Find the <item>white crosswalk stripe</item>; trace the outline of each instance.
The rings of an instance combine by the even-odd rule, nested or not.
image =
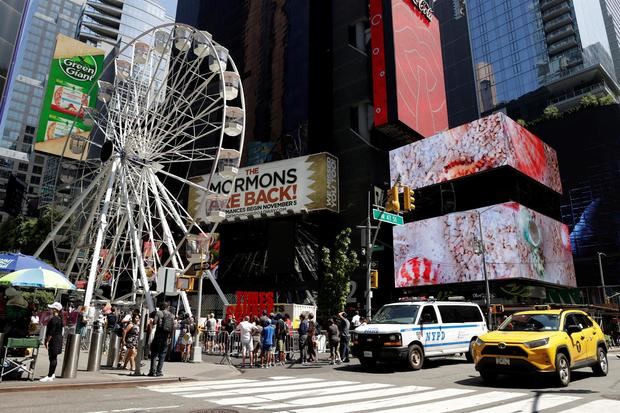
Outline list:
[[[284,376],[278,376],[267,379],[250,379],[216,380],[157,385],[145,387],[147,390],[185,398],[202,399],[206,402],[221,406],[268,412],[291,413],[347,413],[371,411],[375,413],[409,413],[413,409],[427,413],[444,413],[462,411],[474,411],[478,413],[529,413],[561,408],[564,413],[581,413],[585,410],[602,409],[609,411],[620,411],[620,401],[608,400],[584,401],[582,397],[568,394],[548,393],[536,394],[525,392],[497,391],[461,388],[439,388],[411,385],[396,385],[385,383],[364,383],[347,380],[329,380],[318,378],[299,378]]]

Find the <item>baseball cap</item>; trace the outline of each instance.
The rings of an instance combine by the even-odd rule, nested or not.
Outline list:
[[[62,305],[58,302],[54,302],[53,304],[49,304],[48,307],[52,309],[57,309],[55,310],[61,311],[62,309]]]

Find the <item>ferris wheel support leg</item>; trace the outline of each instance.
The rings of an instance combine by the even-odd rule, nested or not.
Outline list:
[[[148,279],[144,265],[144,261],[142,256],[141,245],[137,232],[132,213],[130,211],[127,215],[128,221],[129,231],[131,235],[133,243],[133,248],[135,256],[134,260],[134,264],[137,264],[139,274],[145,298],[149,312],[153,312],[155,308],[148,284]],[[127,183],[123,174],[121,177],[122,188],[121,192],[128,209],[130,209],[131,205],[128,193]]]
[[[100,212],[99,219],[100,224],[98,229],[90,267],[84,301],[84,306],[89,308],[91,302],[94,290],[95,280],[97,273],[97,266],[102,245],[104,233],[107,226],[107,213],[109,209],[111,199],[117,170],[121,159],[115,158],[112,163],[102,208]]]
[[[86,198],[95,187],[99,180],[108,172],[108,168],[104,168],[99,174],[91,183],[81,195],[80,195],[60,221],[55,226],[44,241],[33,255],[34,257],[38,258],[39,256],[49,244],[57,234],[62,227],[67,221],[75,212],[80,205]]]
[[[163,229],[164,241],[167,247],[169,254],[172,258],[173,267],[176,269],[181,269],[181,265],[178,261],[173,247],[174,243],[171,231],[166,218],[162,205],[162,201],[159,195],[158,188],[155,182],[155,179],[152,173],[149,173],[149,180],[155,199],[155,203],[158,213],[160,217],[160,221]]]

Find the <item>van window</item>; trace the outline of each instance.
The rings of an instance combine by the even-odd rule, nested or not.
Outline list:
[[[469,305],[468,306],[446,305],[439,305],[438,307],[443,323],[457,323],[478,322],[482,322],[482,316],[480,312],[477,307]]]
[[[433,306],[432,305],[428,305],[423,308],[423,309],[421,314],[419,323],[422,324],[437,324],[438,320],[436,312]]]

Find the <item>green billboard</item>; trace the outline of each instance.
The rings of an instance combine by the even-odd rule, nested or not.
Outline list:
[[[88,149],[85,141],[81,139],[73,139],[78,135],[87,137],[92,127],[85,119],[84,108],[95,107],[98,89],[96,84],[103,68],[104,51],[87,45],[81,42],[63,35],[58,35],[57,41],[46,88],[35,145],[35,150],[60,156],[62,155],[76,159],[84,159]]]

